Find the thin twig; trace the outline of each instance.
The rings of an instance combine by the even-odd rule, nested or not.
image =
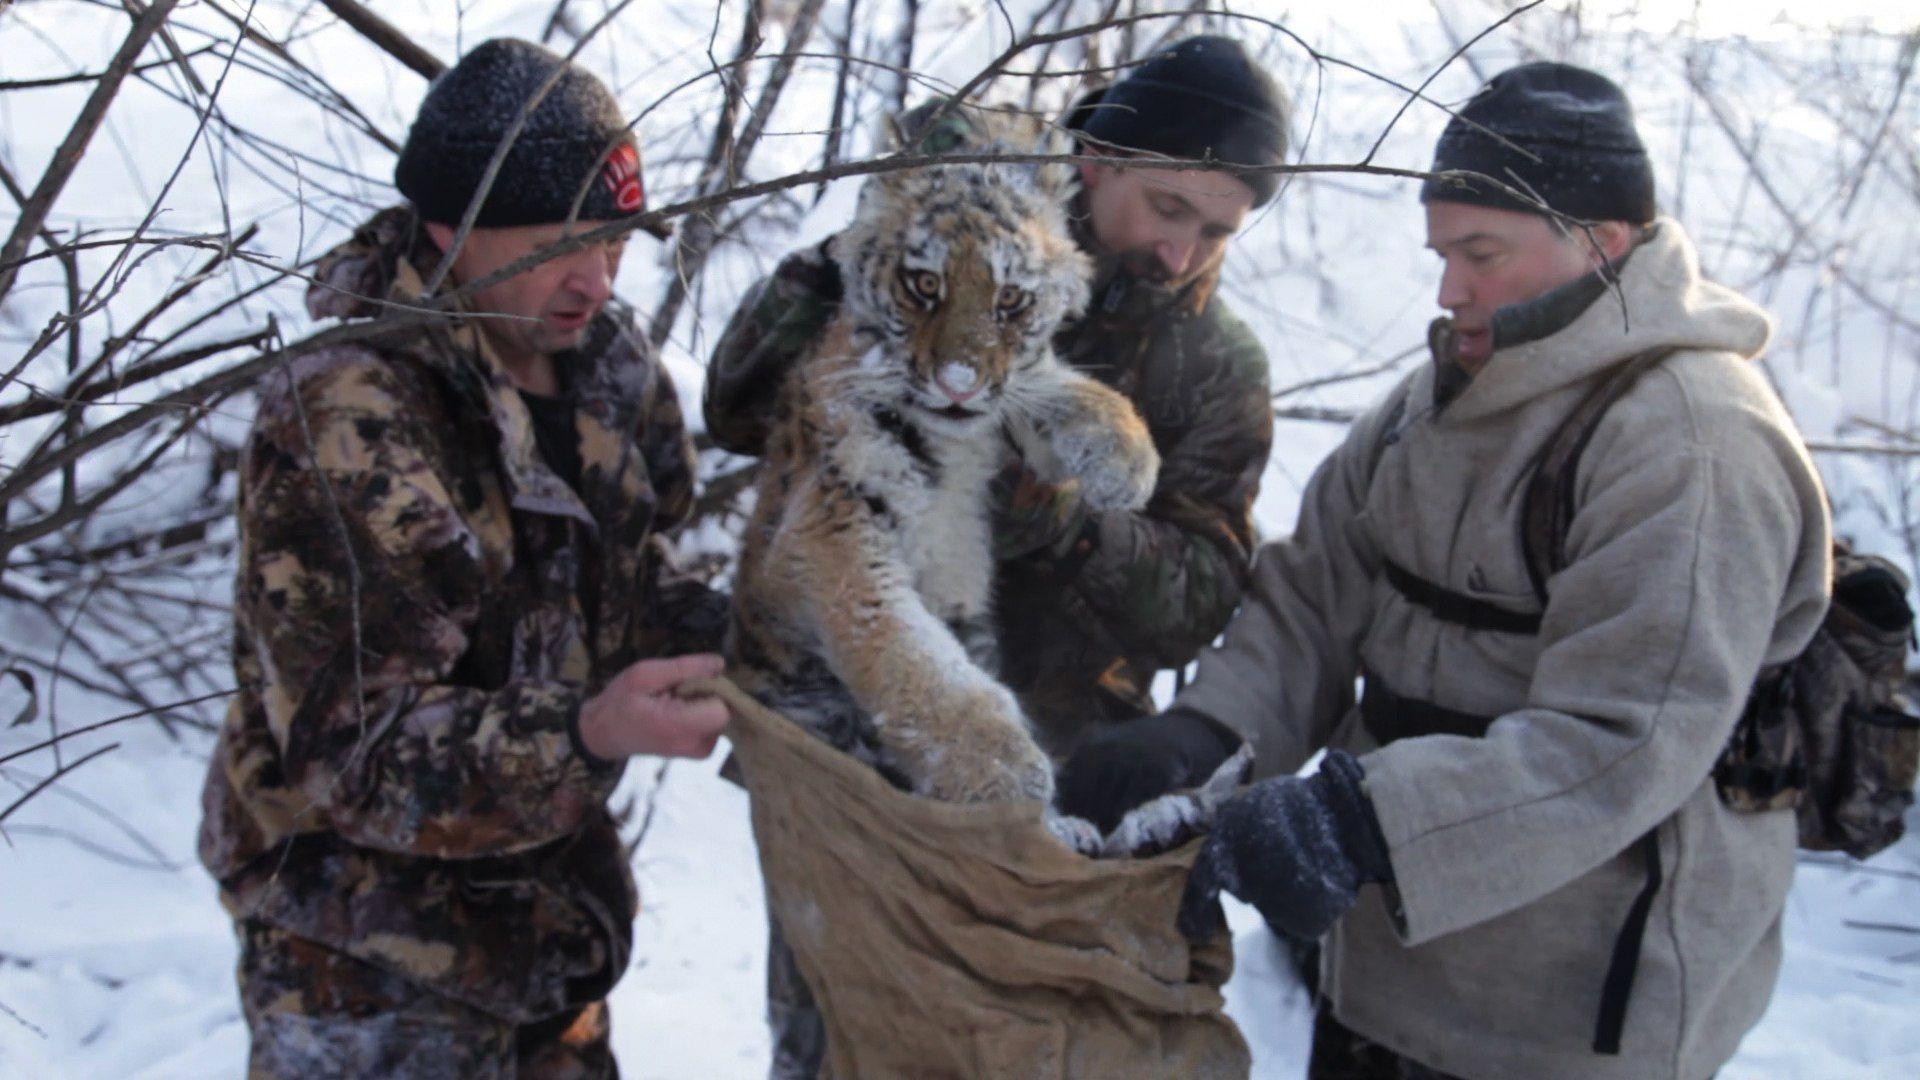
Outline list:
[[[723,150],[723,163],[717,178],[720,184],[730,186],[735,183],[754,151],[794,69],[797,58],[811,36],[825,0],[803,0],[788,33],[787,46],[774,65],[737,140],[716,139],[715,146]],[[648,329],[649,342],[657,348],[666,342],[692,284],[700,276],[715,245],[715,228],[710,214],[689,217],[678,238],[673,265],[676,271]]]
[[[1545,0],[1530,0],[1530,2],[1512,10],[1460,45],[1418,85],[1402,103],[1383,128],[1362,160],[1370,163],[1401,118],[1416,100],[1423,99],[1426,88],[1457,59],[1475,44],[1513,20],[1539,6]]]
[[[53,155],[45,173],[25,203],[8,239],[0,247],[0,297],[6,296],[13,284],[18,270],[6,267],[24,254],[32,238],[38,234],[61,191],[73,173],[140,53],[161,27],[179,0],[156,0],[138,18],[98,81],[76,120]]]
[[[0,811],[0,822],[4,820],[28,801],[52,784],[80,767],[110,751],[117,749],[120,744],[114,743],[97,749],[57,769],[51,774],[29,789],[19,798]]]
[[[0,765],[82,735],[131,720],[152,716],[172,710],[228,697],[238,693],[238,689],[227,689],[211,693],[119,715],[93,723],[62,731],[58,736],[0,755]]]
[[[11,80],[0,80],[0,92],[56,87],[100,80],[107,72],[90,72],[35,79]],[[175,58],[164,59],[138,65],[132,68],[128,74],[137,74],[178,63]],[[184,58],[191,59],[214,49],[215,45],[209,44],[182,54]]]
[[[232,350],[256,347],[271,341],[277,332],[271,328],[265,328],[245,335],[188,349],[176,354],[155,358],[125,370],[121,375],[64,391],[59,395],[36,395],[24,401],[0,408],[0,427],[88,403],[173,372],[203,360]]]
[[[1364,379],[1393,370],[1406,360],[1424,351],[1427,346],[1420,344],[1408,348],[1378,363],[1361,369],[1330,374],[1287,386],[1273,392],[1270,399],[1275,401],[1304,392],[1325,387]]]

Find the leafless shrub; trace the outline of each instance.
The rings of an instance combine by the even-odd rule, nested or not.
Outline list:
[[[394,196],[385,183],[416,93],[470,35],[462,22],[427,45],[406,12],[337,0],[315,6],[270,0],[0,2],[0,47],[61,56],[76,34],[45,29],[59,20],[98,28],[98,47],[55,71],[9,72],[0,89],[8,130],[62,130],[57,140],[0,135],[0,233],[0,612],[13,630],[0,646],[4,667],[22,672],[52,771],[15,777],[32,793],[89,759],[61,757],[60,686],[112,700],[175,731],[207,727],[226,688],[225,613],[235,542],[229,514],[254,378],[301,350],[367,334],[362,324],[313,331],[299,304],[313,255]],[[970,6],[953,0],[760,0],[700,6],[556,3],[541,8],[529,32],[605,71],[641,130],[656,208],[641,221],[591,231],[540,256],[636,227],[668,237],[644,310],[650,338],[683,370],[699,366],[716,319],[807,221],[832,181],[921,161],[877,151],[875,119],[923,97],[952,93],[1051,116],[1164,41],[1205,28],[1243,35],[1298,98],[1298,151],[1280,207],[1236,248],[1227,287],[1243,309],[1276,323],[1276,408],[1286,421],[1336,422],[1418,356],[1414,335],[1386,342],[1345,313],[1344,242],[1317,213],[1342,199],[1406,199],[1379,178],[1418,179],[1435,126],[1499,56],[1558,55],[1633,72],[1644,34],[1531,4],[1450,4],[1405,59],[1368,56],[1349,40],[1311,40],[1282,21],[1215,0],[1038,0]],[[1920,339],[1915,290],[1920,161],[1912,75],[1920,39],[1860,31],[1782,44],[1706,39],[1687,46],[1650,121],[1674,133],[1672,208],[1696,220],[1712,269],[1781,310],[1785,329],[1771,362],[1789,400],[1857,379],[1864,350],[1877,350],[1879,386],[1863,395],[1845,387],[1841,424],[1824,441],[1841,496],[1867,507],[1919,557],[1913,501]],[[724,531],[747,484],[747,465],[710,451],[700,516],[706,535]],[[468,286],[446,288],[395,318],[430,321]],[[115,125],[169,110],[179,126],[149,139]],[[702,47],[669,55],[650,43],[664,24]],[[1781,131],[1782,109],[1822,126],[1823,138]],[[1780,101],[1751,101],[1755,69],[1779,86]],[[1309,322],[1311,349],[1284,347]],[[346,81],[343,51],[361,59]]]

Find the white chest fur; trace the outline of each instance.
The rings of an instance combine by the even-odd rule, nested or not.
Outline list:
[[[861,488],[883,512],[873,514],[872,525],[890,534],[887,544],[929,608],[940,619],[984,612],[991,590],[990,510],[987,487],[1008,451],[996,426],[979,424],[957,429],[934,417],[903,419],[914,428],[913,451],[903,442],[897,425],[884,425],[869,415],[860,415],[842,428],[843,436],[827,453],[846,476],[859,478]]]

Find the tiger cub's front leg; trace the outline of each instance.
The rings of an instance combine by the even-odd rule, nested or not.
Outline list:
[[[1133,406],[1119,391],[1056,364],[1034,374],[1020,395],[1018,415],[1009,427],[1029,468],[1047,482],[1078,481],[1085,502],[1095,510],[1131,510],[1143,507],[1153,492],[1160,460],[1148,430]]]
[[[813,617],[830,666],[875,724],[874,734],[890,763],[910,779],[916,793],[951,802],[1051,800],[1054,780],[1051,762],[1033,739],[1015,697],[980,665],[950,627],[931,613],[913,585],[913,575],[871,523],[841,521],[841,527],[809,532],[802,571],[810,580],[806,592],[817,599]]]

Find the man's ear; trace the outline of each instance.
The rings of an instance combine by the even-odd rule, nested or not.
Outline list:
[[[1589,234],[1593,243],[1597,246],[1599,255],[1604,255],[1606,262],[1617,263],[1624,258],[1633,245],[1636,227],[1625,221],[1602,221],[1592,226]],[[1595,255],[1594,261],[1598,265],[1602,260]]]
[[[444,252],[450,248],[456,231],[452,226],[435,222],[422,222],[429,238],[437,248]]]
[[[1082,162],[1077,165],[1083,190],[1092,192],[1098,185],[1111,170],[1103,164]]]

